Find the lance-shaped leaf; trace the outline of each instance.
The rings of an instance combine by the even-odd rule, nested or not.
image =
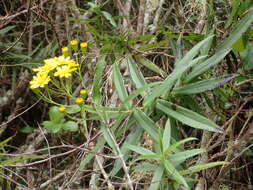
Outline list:
[[[175,167],[182,163],[187,159],[202,153],[207,151],[203,149],[194,149],[192,150],[188,150],[177,153],[174,154],[169,156],[169,160],[172,162]]]
[[[190,167],[186,170],[185,170],[178,172],[182,175],[188,175],[193,173],[198,172],[202,170],[203,170],[213,167],[221,165],[229,164],[229,162],[226,162],[222,161],[220,162],[213,162],[205,164],[198,165]]]
[[[138,109],[137,108],[134,112],[134,117],[140,126],[145,130],[146,130],[146,132],[150,134],[154,140],[158,140],[158,130],[157,130],[158,128],[154,122],[142,111]]]
[[[113,69],[113,80],[118,94],[119,98],[121,101],[122,102],[126,101],[125,100],[128,96],[127,92],[124,85],[123,79],[118,66],[117,64],[114,64]],[[128,108],[130,108],[130,104],[128,103],[127,103],[124,105]]]
[[[187,189],[190,189],[184,177],[181,175],[180,174],[177,170],[169,160],[164,160],[164,165],[166,170],[179,184],[183,184]]]
[[[223,133],[223,130],[213,122],[208,119],[205,117],[197,113],[177,105],[166,101],[164,100],[159,100],[156,106],[157,108],[165,113],[170,116],[174,118],[191,127],[206,130],[216,132]]]
[[[147,97],[144,102],[144,106],[146,106],[152,103],[154,99],[162,95],[167,94],[167,92],[169,92],[176,81],[181,78],[181,75],[192,66],[199,62],[200,60],[205,58],[207,56],[202,56],[193,60],[188,64],[187,65],[183,65],[182,68],[178,69],[175,69],[162,83],[162,84],[155,87],[150,95],[150,96]]]
[[[104,68],[105,66],[105,60],[106,56],[104,55],[102,56],[98,59],[98,61],[96,65],[94,78],[93,83],[93,88],[92,95],[93,99],[96,104],[99,104],[102,98],[101,91],[100,92],[102,80]]]
[[[195,94],[203,92],[214,89],[221,86],[227,82],[233,79],[234,77],[234,75],[228,75],[230,76],[215,78],[209,79],[200,81],[195,83],[187,84],[183,86],[177,87],[173,89],[173,93],[178,94]]]

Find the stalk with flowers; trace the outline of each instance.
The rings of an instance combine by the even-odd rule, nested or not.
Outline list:
[[[47,102],[55,105],[50,108],[49,115],[50,121],[44,121],[43,125],[51,131],[55,133],[60,131],[62,129],[72,131],[78,130],[78,124],[74,121],[67,121],[66,123],[64,116],[68,113],[73,113],[73,105],[62,105],[61,103],[57,103],[51,96],[52,92],[63,97],[66,97],[76,103],[76,105],[74,105],[75,113],[81,111],[84,104],[84,102],[88,95],[86,90],[82,89],[80,92],[80,97],[75,97],[72,92],[72,76],[76,74],[80,76],[80,64],[78,63],[78,59],[74,59],[69,56],[70,50],[73,50],[75,53],[78,52],[78,41],[73,39],[70,43],[71,49],[67,47],[62,47],[62,55],[44,60],[44,64],[32,70],[36,73],[35,74],[29,84],[31,89],[42,99]],[[85,55],[87,50],[87,42],[80,43],[82,55]],[[77,118],[71,118],[77,121]]]

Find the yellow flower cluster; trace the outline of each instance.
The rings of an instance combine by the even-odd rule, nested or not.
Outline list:
[[[49,83],[50,79],[49,73],[54,71],[56,68],[56,73],[55,71],[53,75],[61,78],[68,78],[70,77],[72,72],[76,70],[79,65],[73,60],[69,57],[59,56],[60,57],[56,57],[44,60],[44,65],[37,68],[33,69],[33,71],[37,72],[37,73],[30,82],[30,88],[33,89],[41,87],[42,88],[47,84]]]

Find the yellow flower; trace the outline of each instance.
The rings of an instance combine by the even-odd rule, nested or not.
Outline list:
[[[79,97],[75,99],[75,102],[78,104],[82,104],[84,101],[84,99],[80,97]]]
[[[83,89],[81,90],[80,91],[80,95],[87,95],[87,90]]]
[[[58,107],[58,110],[61,112],[63,112],[67,109],[63,106],[59,106],[61,107]]]
[[[73,60],[69,58],[71,57],[68,57],[60,56],[56,58],[59,65],[68,65],[70,67],[76,67],[79,65]]]
[[[43,66],[33,69],[33,71],[38,72],[48,72],[54,70],[59,64],[56,57],[54,58],[52,58],[44,60],[44,64],[45,63]]]
[[[32,81],[30,81],[30,88],[33,89],[40,87],[42,88],[47,84],[49,83],[50,79],[50,77],[49,77],[47,72],[38,72],[35,77],[34,75]]]
[[[64,47],[60,50],[62,50],[62,53],[64,53],[68,52],[68,47]]]
[[[64,47],[60,50],[62,51],[62,55],[65,57],[69,56],[68,55],[68,51],[69,51],[68,47]]]
[[[57,70],[54,74],[54,76],[59,76],[61,78],[63,77],[68,78],[70,77],[72,72],[76,70],[77,70],[77,68],[73,68],[68,65],[64,65],[60,67],[57,67],[56,70]]]
[[[71,46],[76,46],[78,43],[78,41],[76,40],[71,40],[70,42]]]
[[[81,48],[85,48],[89,45],[85,42],[82,42],[80,45]]]

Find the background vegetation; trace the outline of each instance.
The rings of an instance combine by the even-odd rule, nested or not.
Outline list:
[[[252,90],[253,60],[252,31],[253,12],[251,0],[123,0],[92,1],[66,0],[26,0],[0,1],[0,4],[0,137],[0,183],[2,189],[166,189],[224,190],[253,189],[252,178],[253,174],[252,121]],[[51,82],[43,88],[31,89],[31,81],[36,74],[33,69],[40,67],[46,59],[63,55],[79,64],[77,69],[70,78],[64,79],[51,75]],[[80,45],[81,41],[87,43],[87,48]],[[68,47],[68,51],[64,53],[63,47]],[[73,40],[77,40],[78,44],[74,45]]]

